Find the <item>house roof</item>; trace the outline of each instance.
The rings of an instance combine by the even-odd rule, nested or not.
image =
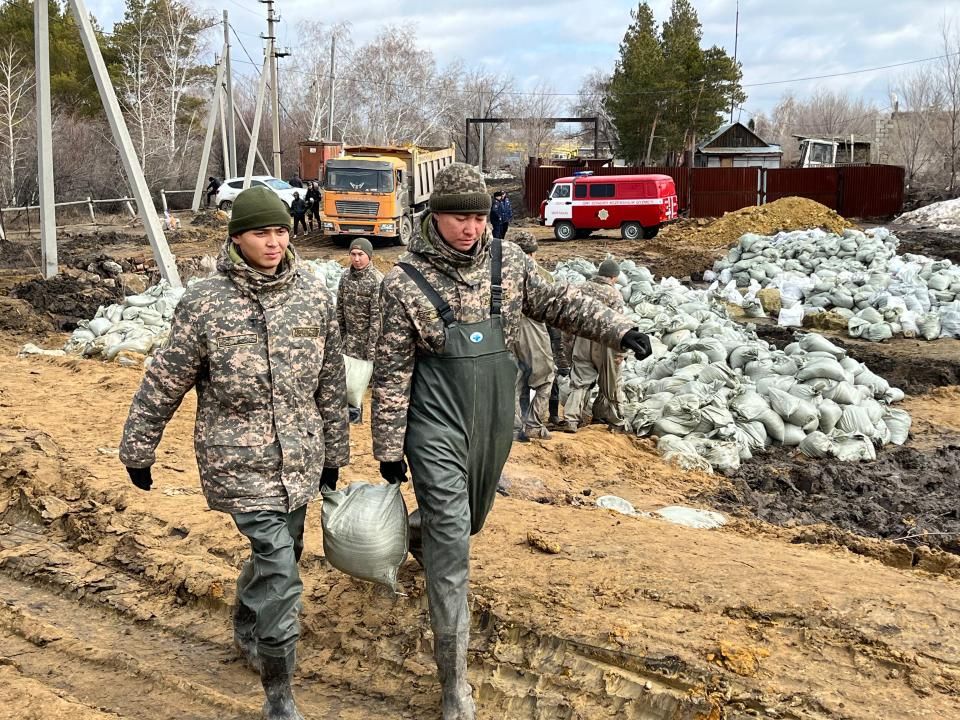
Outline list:
[[[712,154],[728,154],[747,155],[770,154],[783,154],[780,146],[770,144],[747,126],[740,122],[724,124],[712,135],[697,145],[697,152]],[[738,126],[743,131],[750,134],[762,145],[755,147],[737,147],[727,148],[723,147],[711,148],[710,145],[730,130]]]

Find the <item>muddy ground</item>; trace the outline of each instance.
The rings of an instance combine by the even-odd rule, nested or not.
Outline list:
[[[807,461],[782,452],[758,457],[733,478],[685,472],[661,463],[652,441],[613,434],[598,427],[514,447],[505,472],[507,489],[472,548],[470,671],[483,720],[575,720],[616,719],[733,720],[756,717],[826,720],[960,718],[960,516],[960,389],[954,373],[959,353],[938,343],[861,345],[851,341],[848,350],[912,394],[904,404],[915,420],[907,447],[883,450],[876,462],[852,465]],[[260,686],[231,651],[229,622],[235,576],[247,550],[228,517],[207,510],[199,491],[192,436],[195,397],[188,394],[159,447],[154,489],[146,494],[130,486],[116,456],[123,421],[141,371],[75,358],[16,358],[16,350],[29,338],[55,348],[66,336],[25,321],[0,331],[0,705],[0,716],[43,718],[257,718]],[[307,718],[437,718],[438,687],[433,675],[422,577],[412,559],[401,568],[401,594],[395,596],[335,572],[323,559],[318,507],[310,509],[303,563],[304,613],[296,691]],[[594,505],[602,494],[618,494],[644,512],[677,502],[722,510],[732,521],[720,531],[694,531],[648,517],[625,517]],[[677,258],[604,236],[565,243],[543,242],[542,259],[630,252],[654,267],[669,267]],[[344,472],[345,481],[377,478],[367,424],[351,433],[352,464]],[[148,248],[117,237],[105,246],[81,240],[75,257],[149,258]],[[173,246],[180,256],[214,253],[221,238],[194,231]],[[346,252],[318,236],[298,244],[306,256],[343,259]],[[21,269],[0,270],[0,289],[24,280]],[[388,267],[400,249],[378,248],[378,264]]]
[[[898,253],[903,254],[907,253],[920,254],[932,257],[949,259],[955,263],[960,264],[960,234],[953,232],[949,232],[905,226],[892,226],[891,228],[900,240]]]

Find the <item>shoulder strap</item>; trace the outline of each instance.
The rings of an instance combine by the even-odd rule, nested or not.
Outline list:
[[[456,318],[452,310],[449,305],[439,294],[420,272],[413,266],[405,262],[398,262],[397,266],[401,268],[417,285],[426,297],[438,312],[445,326],[449,327],[456,324]]]
[[[490,250],[491,256],[491,301],[490,312],[491,316],[499,316],[501,313],[502,299],[502,244],[500,239],[492,239]]]

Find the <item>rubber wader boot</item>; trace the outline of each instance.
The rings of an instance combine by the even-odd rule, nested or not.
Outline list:
[[[462,630],[455,633],[436,634],[434,639],[435,645],[435,655],[442,692],[442,720],[476,720],[476,708],[472,695],[472,689],[467,679],[467,662],[468,630]]]
[[[291,682],[296,662],[296,650],[291,650],[285,657],[276,657],[264,655],[260,655],[261,673],[261,679],[266,697],[262,711],[262,720],[303,720],[303,716],[299,712],[296,707],[291,686]]]
[[[416,509],[408,515],[408,549],[410,553],[422,568],[424,564],[423,559],[422,530],[420,510]]]
[[[253,564],[247,560],[243,566],[237,580],[237,595],[235,602],[233,617],[234,635],[234,646],[238,653],[253,670],[259,673],[260,667],[255,634],[256,616],[255,612],[240,600],[240,592],[251,580],[253,573]]]

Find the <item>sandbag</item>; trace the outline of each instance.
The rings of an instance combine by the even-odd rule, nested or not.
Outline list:
[[[887,409],[884,415],[883,419],[889,431],[889,442],[896,445],[902,445],[907,441],[911,424],[911,417],[907,412],[899,409]]]
[[[806,434],[800,426],[790,423],[784,423],[784,433],[782,443],[785,447],[794,447],[799,445],[804,439]]]
[[[392,590],[396,590],[397,573],[408,552],[408,525],[406,504],[400,491],[400,484],[372,484],[360,481],[353,483],[341,490],[322,489],[323,500],[321,516],[324,554],[333,567],[356,578],[384,585]]]
[[[821,458],[828,457],[831,453],[833,446],[833,441],[824,433],[820,431],[814,431],[805,437],[799,444],[799,450],[805,455],[812,458]]]
[[[347,395],[348,404],[352,407],[361,407],[364,394],[372,376],[373,368],[373,362],[359,359],[344,355]]]
[[[831,400],[827,399],[823,399],[819,406],[820,419],[819,422],[819,430],[825,433],[829,433],[833,431],[838,423],[843,414],[843,410],[838,404]]]
[[[851,434],[859,434],[864,436],[871,437],[874,433],[874,422],[870,419],[869,412],[864,408],[854,405],[848,405],[843,408],[843,413],[837,427],[840,432]]]

